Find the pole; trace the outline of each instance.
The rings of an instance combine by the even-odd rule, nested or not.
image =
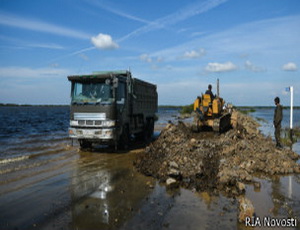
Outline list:
[[[289,176],[289,181],[288,192],[288,196],[291,200],[292,196],[292,190],[293,192],[292,185],[292,176]]]
[[[217,79],[217,97],[219,97],[219,79]]]
[[[290,138],[292,142],[293,140],[292,138],[293,134],[293,86],[290,86],[291,101],[290,108]]]

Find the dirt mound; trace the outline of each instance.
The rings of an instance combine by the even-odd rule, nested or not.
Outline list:
[[[144,153],[138,156],[135,162],[137,169],[146,175],[154,177],[168,184],[172,184],[179,185],[199,191],[224,191],[232,195],[237,195],[243,192],[245,188],[244,182],[253,182],[253,175],[257,173],[262,173],[267,176],[275,174],[300,173],[300,165],[295,162],[300,156],[288,149],[277,149],[271,139],[264,136],[259,132],[258,128],[259,124],[251,118],[235,111],[233,115],[236,119],[234,128],[223,134],[203,133],[196,134],[191,131],[190,125],[180,122],[176,125],[172,124],[168,124],[162,132],[157,140],[146,148]]]

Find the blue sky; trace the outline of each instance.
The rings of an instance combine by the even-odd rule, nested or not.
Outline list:
[[[294,86],[294,103],[300,106],[300,0],[206,0],[192,1],[166,0],[162,1],[110,0],[53,0],[49,1],[39,0],[0,0],[0,103],[39,104],[69,104],[70,84],[67,80],[67,75],[86,74],[94,71],[107,70],[130,69],[135,77],[157,84],[159,96],[159,104],[183,105],[192,103],[196,97],[206,90],[210,82],[216,90],[216,79],[220,78],[220,93],[225,100],[236,105],[273,105],[274,96],[280,96],[283,105],[288,105],[290,95],[284,89],[290,85]]]

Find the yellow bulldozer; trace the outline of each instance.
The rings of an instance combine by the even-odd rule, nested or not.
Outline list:
[[[193,132],[198,132],[204,129],[211,129],[216,132],[223,132],[227,130],[231,127],[231,108],[225,106],[225,101],[219,95],[219,80],[217,80],[217,95],[213,96],[210,94],[203,94],[197,98],[194,102],[194,121],[192,127]]]

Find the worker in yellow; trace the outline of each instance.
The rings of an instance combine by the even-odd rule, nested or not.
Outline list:
[[[282,146],[280,142],[280,136],[281,126],[281,122],[283,118],[283,111],[282,113],[283,108],[280,104],[280,100],[279,97],[276,97],[274,100],[276,107],[274,112],[274,116],[273,123],[275,128],[275,132],[274,132],[276,143],[276,147],[282,148]]]

